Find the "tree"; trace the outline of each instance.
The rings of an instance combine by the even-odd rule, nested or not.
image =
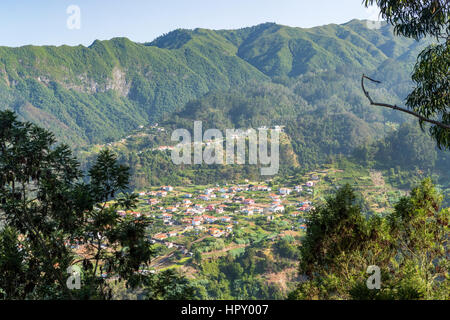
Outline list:
[[[376,150],[373,156],[375,160],[386,168],[391,168],[395,166],[399,166],[403,169],[412,169],[417,166],[423,169],[434,168],[437,157],[436,146],[431,143],[431,139],[422,133],[419,126],[405,123],[396,131],[388,134],[384,141],[378,141],[374,146]]]
[[[395,208],[395,212],[385,218],[374,216],[367,219],[355,203],[355,194],[348,185],[340,189],[335,196],[327,200],[326,204],[312,213],[307,222],[307,234],[300,250],[299,274],[306,278],[288,297],[292,299],[449,299],[449,281],[447,252],[448,244],[448,231],[449,209],[440,209],[441,196],[428,178],[417,187],[412,190],[411,195],[402,199]],[[377,290],[369,289],[366,284],[369,275],[365,271],[372,265],[379,266],[381,273],[381,288]]]
[[[413,0],[409,1],[397,0],[363,0],[365,6],[376,4],[380,9],[382,17],[395,27],[396,34],[418,40],[426,36],[435,37],[438,42],[427,47],[419,55],[412,76],[415,87],[406,100],[407,109],[385,103],[374,102],[365,88],[364,79],[380,83],[364,75],[361,80],[362,89],[371,104],[394,109],[408,113],[418,118],[422,129],[425,122],[432,124],[429,130],[436,141],[439,148],[450,149],[450,78],[449,74],[450,64],[450,32],[450,3],[445,0]]]
[[[113,278],[125,282],[132,288],[150,283],[150,277],[138,272],[142,266],[148,264],[153,253],[149,240],[145,236],[145,230],[149,223],[146,218],[120,217],[118,209],[129,210],[135,207],[137,196],[133,194],[126,194],[129,176],[127,168],[117,164],[116,157],[108,150],[102,151],[86,177],[80,172],[78,163],[66,145],[56,145],[53,134],[28,122],[18,122],[15,114],[4,110],[0,115],[0,248],[1,296],[5,299],[111,299],[112,295]],[[77,264],[81,269],[81,290],[70,290],[66,283],[69,277],[68,268]],[[87,178],[88,182],[83,182],[82,178]]]
[[[443,198],[432,184],[431,179],[424,179],[421,184],[413,189],[410,196],[402,198],[396,206],[393,214],[388,217],[389,227],[392,241],[399,252],[398,267],[398,274],[395,280],[398,287],[397,295],[401,298],[449,299],[449,275],[448,244],[450,208],[440,209]]]
[[[385,253],[383,247],[386,243],[386,235],[383,231],[382,221],[375,217],[368,220],[361,214],[361,209],[356,203],[356,195],[348,184],[338,190],[334,197],[327,199],[326,204],[320,207],[307,218],[307,234],[300,248],[300,255],[299,274],[309,279],[300,284],[296,291],[290,294],[290,298],[303,299],[347,299],[351,297],[349,291],[358,281],[363,279],[367,266],[372,264],[385,265],[389,258]]]
[[[297,258],[298,254],[296,247],[291,244],[288,239],[284,238],[280,240],[275,244],[275,247],[277,251],[280,256],[286,258],[293,259]]]
[[[23,297],[23,293],[27,291],[29,286],[31,285],[34,279],[27,274],[24,264],[22,262],[31,258],[26,256],[26,252],[21,249],[19,244],[17,231],[9,227],[7,227],[0,231],[0,273],[3,275],[0,278],[0,298],[4,299],[8,297]]]
[[[191,285],[188,279],[180,275],[172,269],[168,269],[156,275],[150,285],[146,287],[146,298],[153,300],[193,300],[195,292],[195,287]]]
[[[200,265],[202,260],[202,255],[200,251],[198,250],[197,249],[194,253],[193,257],[193,261],[198,265]]]

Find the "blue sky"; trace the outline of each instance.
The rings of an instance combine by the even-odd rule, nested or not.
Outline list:
[[[230,29],[250,26],[265,22],[274,22],[290,26],[309,27],[332,23],[344,23],[354,18],[376,20],[376,13],[365,8],[362,4],[362,0],[195,0],[38,0],[0,0],[0,46],[18,46],[30,44],[39,45],[76,45],[80,44],[89,45],[96,39],[103,40],[123,36],[138,42],[147,42],[162,34],[178,28],[192,28]],[[70,15],[66,11],[71,4],[80,7],[80,29],[69,29],[66,24]]]

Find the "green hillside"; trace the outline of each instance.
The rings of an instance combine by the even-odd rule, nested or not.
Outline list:
[[[394,37],[391,26],[385,25],[379,30],[368,29],[364,21],[355,20],[342,25],[328,25],[309,29],[295,28],[268,23],[237,30],[176,30],[149,43],[139,44],[124,38],[117,38],[107,41],[95,41],[90,47],[48,46],[38,47],[0,48],[0,109],[12,108],[21,116],[53,131],[60,140],[75,146],[112,141],[122,137],[139,126],[163,119],[182,109],[196,108],[195,114],[209,112],[194,106],[203,96],[208,103],[216,94],[228,96],[236,108],[242,92],[235,97],[234,92],[250,87],[260,93],[266,86],[272,95],[279,91],[278,105],[260,107],[256,101],[240,113],[231,110],[233,125],[263,124],[269,119],[282,122],[302,112],[333,113],[348,113],[359,124],[379,133],[385,120],[402,121],[400,117],[386,110],[369,109],[357,83],[362,72],[374,74],[387,82],[373,96],[389,97],[392,102],[401,102],[410,85],[409,76],[415,57],[423,45],[412,40]],[[210,112],[229,112],[216,108]]]

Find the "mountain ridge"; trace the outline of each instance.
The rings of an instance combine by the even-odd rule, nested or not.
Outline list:
[[[121,137],[134,128],[163,118],[182,108],[190,101],[198,99],[211,92],[227,91],[254,83],[277,83],[289,86],[311,74],[316,74],[343,69],[353,70],[352,79],[360,72],[375,72],[381,65],[389,71],[394,67],[401,71],[397,77],[403,83],[395,93],[395,86],[388,94],[396,101],[401,101],[409,85],[408,72],[412,67],[412,57],[416,56],[422,46],[409,39],[395,37],[390,26],[384,23],[379,30],[368,29],[364,21],[353,20],[341,25],[333,24],[310,28],[292,27],[269,23],[234,30],[186,29],[175,30],[148,43],[136,43],[124,37],[95,41],[89,46],[27,46],[15,48],[0,47],[0,109],[14,109],[23,119],[33,121],[55,132],[60,140],[75,146],[111,141]],[[66,127],[70,128],[70,134],[64,134]],[[58,121],[47,121],[51,117]]]

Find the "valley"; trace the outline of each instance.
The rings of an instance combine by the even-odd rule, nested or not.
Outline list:
[[[301,281],[296,272],[297,258],[297,249],[301,244],[307,230],[305,223],[308,216],[314,214],[313,207],[323,205],[326,197],[331,196],[344,182],[354,186],[359,195],[358,202],[365,214],[385,216],[392,212],[393,206],[408,192],[385,183],[383,173],[379,171],[371,171],[342,159],[334,165],[327,165],[303,175],[257,181],[242,180],[222,185],[155,186],[136,190],[139,195],[139,205],[132,211],[119,211],[120,215],[134,217],[147,216],[152,222],[147,234],[153,243],[157,254],[148,268],[142,269],[148,272],[161,272],[172,269],[182,273],[197,287],[198,299],[282,299]],[[246,279],[253,291],[239,296],[235,287],[235,279]],[[236,270],[228,270],[225,266],[230,263],[239,264],[242,274],[235,274]],[[225,293],[217,291],[219,278],[226,287]],[[242,259],[246,259],[246,264],[242,264]]]
[[[140,43],[124,37],[93,41],[90,45],[0,47],[0,299],[100,299],[197,300],[374,299],[448,299],[448,222],[450,211],[450,170],[449,135],[441,123],[448,123],[448,41],[436,42],[434,37],[423,37],[432,27],[405,36],[392,19],[377,23],[376,29],[369,21],[354,19],[345,23],[303,28],[274,23],[262,23],[238,29],[176,29]],[[423,124],[410,115],[372,104],[361,84],[363,74],[376,80],[366,84],[372,99],[408,108],[433,120]],[[367,283],[367,266],[382,269],[383,287],[372,290]],[[443,23],[439,11],[426,11],[425,19],[440,19],[433,26]],[[73,292],[66,276],[80,284]]]

